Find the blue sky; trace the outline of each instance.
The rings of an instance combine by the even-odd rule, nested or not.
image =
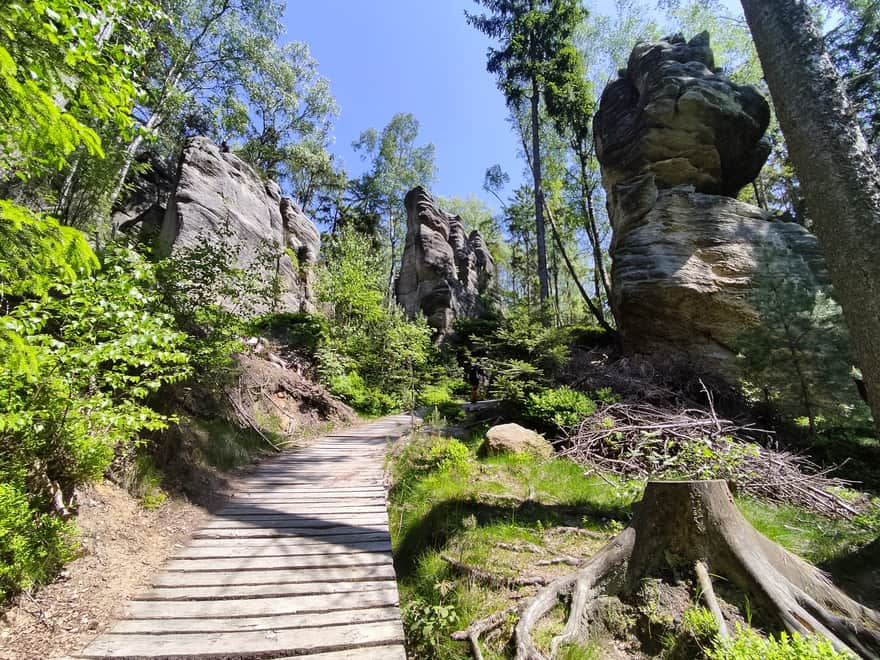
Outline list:
[[[342,112],[335,122],[335,153],[342,158],[348,171],[355,174],[363,169],[359,158],[349,146],[366,127],[381,130],[396,112],[411,112],[420,121],[420,143],[435,143],[438,177],[433,189],[436,194],[465,196],[474,192],[490,203],[494,199],[481,190],[485,168],[500,162],[516,182],[521,178],[522,163],[516,158],[516,138],[509,129],[505,104],[492,76],[485,71],[485,56],[489,43],[486,37],[465,23],[464,9],[472,10],[477,6],[470,0],[289,0],[285,20],[288,38],[308,43],[323,75],[327,77]]]
[[[434,142],[438,174],[433,193],[464,197],[473,192],[497,209],[496,199],[481,190],[485,168],[499,162],[512,178],[508,192],[523,180],[523,165],[516,155],[517,141],[507,122],[507,110],[493,77],[484,70],[489,40],[466,23],[463,11],[479,9],[473,0],[289,0],[285,18],[288,39],[307,42],[342,111],[335,123],[333,152],[342,159],[350,175],[360,174],[364,166],[350,145],[362,131],[371,127],[381,130],[396,112],[411,112],[420,122],[420,143]],[[613,14],[611,0],[589,3],[600,13]],[[655,0],[645,0],[646,12],[657,6]]]

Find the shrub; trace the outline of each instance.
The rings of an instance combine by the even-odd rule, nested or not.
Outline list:
[[[123,249],[109,249],[101,270],[92,274],[59,265],[49,257],[42,261],[45,270],[34,279],[36,289],[27,290],[0,273],[0,299],[8,311],[0,319],[0,481],[4,486],[0,533],[0,556],[5,566],[2,589],[5,594],[46,578],[57,564],[69,557],[70,529],[53,515],[58,497],[67,502],[78,485],[100,477],[118,452],[128,452],[141,430],[163,429],[169,420],[144,404],[148,396],[188,374],[187,356],[179,350],[183,336],[174,330],[172,319],[159,311],[153,268],[136,254]],[[30,242],[34,235],[12,233],[13,241],[5,246],[8,253],[27,251],[34,255],[53,250],[52,244],[41,247]],[[51,232],[52,220],[46,219],[46,230]]]
[[[804,637],[795,632],[789,636],[786,632],[781,632],[778,638],[766,638],[758,634],[754,629],[737,624],[736,635],[729,641],[717,640],[712,648],[708,650],[707,655],[712,660],[850,660],[850,654],[835,651],[830,641],[824,638]]]
[[[319,272],[317,288],[322,300],[332,307],[333,322],[326,342],[318,352],[318,370],[322,380],[357,409],[368,414],[384,414],[402,405],[412,405],[416,386],[424,379],[432,351],[429,328],[424,318],[409,322],[397,306],[385,304],[384,271],[369,239],[347,230],[325,244],[324,262]]]
[[[581,420],[595,412],[596,406],[595,402],[582,392],[573,389],[567,386],[544,390],[529,395],[525,402],[525,413],[529,420],[545,428],[551,428],[558,431],[570,428],[580,423]]]
[[[366,385],[362,377],[357,372],[351,372],[334,377],[330,380],[329,387],[332,394],[342,399],[360,413],[370,416],[379,416],[388,414],[398,408],[400,403],[396,398]]]
[[[441,438],[431,446],[426,457],[425,466],[429,469],[438,469],[442,470],[453,469],[462,469],[466,468],[470,455],[468,447],[458,440],[453,438]]]
[[[40,512],[34,509],[26,492],[15,485],[7,483],[0,483],[0,602],[16,591],[48,580],[60,566],[71,559],[76,545],[73,525],[52,514]]]
[[[321,345],[327,340],[329,329],[326,319],[320,316],[303,312],[295,313],[284,312],[263,315],[252,322],[249,327],[252,332],[262,334],[267,334],[292,348],[296,349],[310,358],[314,358]]]

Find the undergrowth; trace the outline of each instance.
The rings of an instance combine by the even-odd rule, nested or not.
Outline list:
[[[395,560],[410,657],[443,660],[470,656],[465,642],[453,641],[449,635],[474,621],[510,607],[519,596],[528,595],[534,587],[488,583],[456,568],[452,562],[484,571],[503,581],[538,575],[550,580],[573,569],[564,562],[541,566],[541,561],[564,557],[589,557],[626,525],[645,485],[643,481],[624,481],[607,475],[585,474],[584,468],[564,459],[543,460],[525,455],[505,455],[477,458],[484,435],[479,430],[461,441],[443,437],[435,432],[419,433],[407,444],[396,447],[391,465],[393,476],[389,510]],[[701,615],[702,608],[692,602],[690,609],[654,630],[665,630],[657,648],[663,658],[710,658],[720,660],[840,658],[820,642],[781,636],[770,638],[745,626],[728,645],[716,644],[714,622]],[[822,564],[848,556],[876,535],[876,529],[861,523],[827,519],[800,509],[739,497],[737,502],[747,519],[768,537],[812,562]],[[560,649],[558,658],[604,658],[610,629],[632,641],[637,611],[625,605],[596,637]],[[481,639],[485,658],[509,658],[509,641],[515,617],[511,614],[494,635]],[[559,615],[535,638],[548,640],[559,631],[564,620],[562,609]],[[690,594],[691,601],[699,601],[699,594]]]

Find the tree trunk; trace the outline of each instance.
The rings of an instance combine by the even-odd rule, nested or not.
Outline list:
[[[539,92],[537,79],[533,78],[532,83],[531,109],[532,149],[532,170],[534,186],[534,200],[536,219],[536,234],[538,265],[538,273],[540,289],[540,300],[542,304],[549,296],[549,282],[546,253],[544,214],[542,183],[539,125]]]
[[[880,258],[880,176],[839,77],[810,18],[808,6],[801,0],[741,0],[751,30],[791,158],[803,188],[816,233],[823,248],[833,283],[852,337],[858,363],[863,375],[875,423],[880,434]]]
[[[617,337],[617,332],[608,324],[600,310],[593,302],[584,288],[564,247],[560,233],[552,214],[547,207],[547,215],[551,225],[553,236],[571,277],[575,283],[583,299],[591,312],[601,327],[613,337]]]

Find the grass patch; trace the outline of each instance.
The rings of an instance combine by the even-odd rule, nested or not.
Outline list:
[[[411,656],[442,659],[467,657],[466,645],[449,639],[449,634],[476,619],[506,608],[517,589],[490,588],[453,571],[443,555],[471,566],[487,567],[497,577],[514,578],[523,574],[559,574],[571,569],[565,566],[535,566],[538,561],[557,554],[592,554],[605,540],[574,534],[554,535],[551,530],[561,525],[609,532],[611,520],[623,525],[631,514],[631,504],[642,492],[641,482],[614,482],[614,488],[598,476],[585,477],[581,468],[566,459],[543,460],[525,455],[502,455],[477,460],[476,451],[484,436],[477,432],[462,441],[422,434],[400,449],[391,466],[394,477],[389,509],[395,560]],[[513,619],[502,625],[502,634],[483,648],[487,658],[505,658],[503,646],[512,631]]]

